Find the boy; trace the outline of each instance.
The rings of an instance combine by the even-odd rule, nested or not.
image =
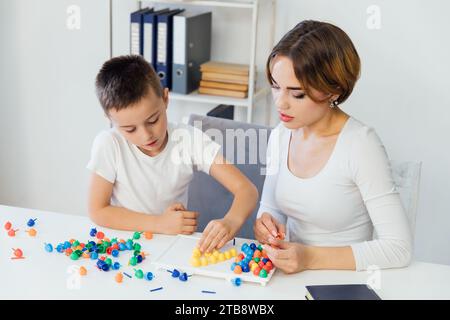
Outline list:
[[[209,252],[216,248],[220,248],[233,238],[256,206],[258,195],[256,187],[234,166],[225,160],[219,151],[221,147],[198,129],[185,125],[168,123],[166,112],[169,100],[168,88],[161,88],[160,81],[153,68],[140,56],[121,56],[112,59],[104,63],[96,78],[96,89],[98,98],[106,116],[110,120],[113,127],[98,134],[93,144],[91,159],[87,166],[92,172],[88,204],[90,217],[96,224],[114,229],[146,231],[168,234],[191,234],[196,231],[198,213],[186,210],[188,185],[193,175],[194,168],[211,175],[235,196],[231,207],[223,219],[213,220],[206,226],[199,244],[201,252]],[[188,142],[179,143],[175,139],[182,132]]]

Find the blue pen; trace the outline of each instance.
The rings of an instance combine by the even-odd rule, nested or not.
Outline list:
[[[215,294],[217,293],[214,291],[202,290],[202,293]]]

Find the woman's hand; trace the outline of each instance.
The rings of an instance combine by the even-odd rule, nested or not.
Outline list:
[[[222,248],[227,242],[233,239],[239,228],[238,224],[234,223],[229,219],[225,218],[210,221],[204,230],[201,238],[198,245],[201,252],[210,252],[217,248],[218,249]]]
[[[255,237],[260,243],[265,244],[269,243],[269,238],[276,238],[284,241],[286,230],[286,226],[280,223],[268,213],[264,212],[255,222],[254,227],[254,231]]]
[[[276,239],[271,237],[268,245],[264,245],[264,249],[265,249],[270,260],[272,261],[273,265],[280,269],[284,272],[288,274],[296,273],[302,271],[307,270],[308,259],[307,250],[307,246],[300,243],[296,243],[288,242]]]

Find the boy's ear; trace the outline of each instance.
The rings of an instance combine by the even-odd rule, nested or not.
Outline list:
[[[169,99],[169,90],[168,88],[164,88],[163,91],[163,100],[166,108],[167,110]]]
[[[111,129],[113,126],[113,124],[111,119],[107,113],[105,111],[104,116],[109,122],[110,126]]]

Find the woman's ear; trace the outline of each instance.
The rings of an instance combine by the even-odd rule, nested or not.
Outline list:
[[[329,101],[330,103],[336,101],[339,97],[339,95],[335,94],[336,95],[332,95],[329,97]]]

